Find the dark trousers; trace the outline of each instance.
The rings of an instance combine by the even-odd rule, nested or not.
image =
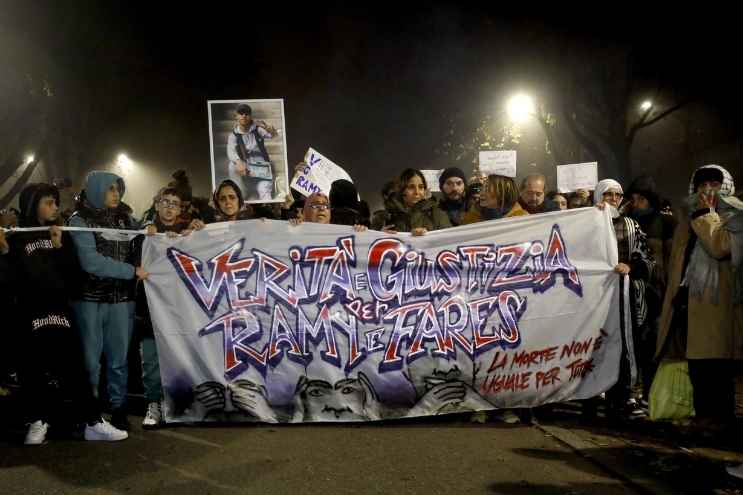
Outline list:
[[[637,355],[636,342],[638,342],[638,332],[635,328],[632,321],[625,321],[625,311],[620,310],[620,316],[621,338],[622,347],[620,359],[620,366],[618,379],[616,384],[606,392],[608,412],[611,414],[620,414],[626,407],[627,401],[632,397],[632,385],[630,351],[625,332],[625,327],[631,328],[633,343],[634,354],[632,357],[636,362]],[[623,286],[624,288],[624,277],[620,277],[620,308],[624,308],[627,304],[631,305],[633,301],[626,301],[624,297]],[[630,312],[634,318],[634,311]]]
[[[48,423],[67,418],[64,414],[60,414],[62,402],[68,398],[72,400],[72,420],[77,423],[85,422],[92,423],[99,421],[101,417],[100,406],[89,385],[84,365],[79,337],[73,328],[51,326],[28,332],[24,337],[21,351],[25,356],[19,375],[26,419],[30,422],[42,420]]]
[[[658,368],[658,364],[655,360],[655,356],[657,337],[657,325],[655,321],[647,322],[637,336],[638,338],[635,342],[638,359],[639,372],[642,384],[642,391],[644,400],[649,400],[649,394],[652,383]]]
[[[693,387],[695,414],[699,418],[717,418],[724,421],[734,419],[735,413],[735,374],[733,361],[724,359],[688,359],[689,376]]]

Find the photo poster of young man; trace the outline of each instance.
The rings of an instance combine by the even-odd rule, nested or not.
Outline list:
[[[208,105],[212,182],[212,190],[224,180],[231,179],[241,188],[243,197],[246,203],[269,203],[284,202],[289,190],[285,120],[283,99],[243,99],[241,100],[208,100]]]

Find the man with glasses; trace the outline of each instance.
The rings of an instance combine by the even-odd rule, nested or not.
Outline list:
[[[273,196],[273,187],[275,175],[264,143],[264,139],[272,139],[277,133],[276,129],[263,121],[253,121],[252,116],[252,109],[248,104],[242,103],[237,106],[235,111],[236,125],[229,135],[227,145],[227,154],[229,161],[229,177],[242,188],[243,196],[246,200],[270,201]]]
[[[303,221],[313,223],[329,224],[331,219],[330,203],[328,197],[321,193],[314,193],[306,199],[303,211]]]
[[[331,224],[331,205],[327,196],[322,193],[312,193],[305,201],[301,217],[292,219],[288,222],[293,226],[298,226],[305,222],[310,223]],[[352,226],[355,232],[363,232],[367,230],[367,226],[356,224]]]
[[[137,282],[135,299],[136,303],[135,324],[141,338],[140,348],[142,364],[142,376],[145,398],[149,406],[142,424],[145,429],[155,428],[162,424],[162,400],[163,396],[160,376],[158,356],[153,329],[143,283]],[[183,206],[182,192],[175,188],[165,188],[160,194],[155,206],[156,214],[153,222],[146,226],[148,236],[158,233],[165,233],[169,236],[188,235],[194,230],[200,230],[204,228],[204,223],[196,218],[189,223],[180,222],[179,219]],[[144,236],[139,236],[133,240],[134,257],[136,265],[141,265],[142,247]]]

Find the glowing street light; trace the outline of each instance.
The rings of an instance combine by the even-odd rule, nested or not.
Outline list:
[[[521,93],[514,96],[508,101],[507,108],[507,113],[510,120],[516,123],[524,122],[528,117],[534,115],[534,103],[531,97],[525,94]]]
[[[117,165],[121,171],[125,174],[129,173],[132,169],[133,164],[126,154],[122,153],[117,156]]]
[[[653,104],[651,100],[645,100],[640,106],[640,107],[643,112],[647,112],[649,110],[653,107]]]
[[[27,165],[35,161],[35,156],[34,154],[30,154],[26,156],[25,161],[25,162]]]

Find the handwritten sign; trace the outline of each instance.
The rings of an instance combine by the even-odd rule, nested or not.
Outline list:
[[[593,190],[598,182],[597,173],[597,162],[587,162],[589,163],[570,164],[557,166],[557,184],[559,193],[566,193],[573,192],[579,189]]]
[[[514,178],[516,177],[516,172],[517,152],[514,150],[502,150],[498,151],[479,151],[479,169],[482,174],[487,175],[499,175]]]
[[[429,191],[434,192],[440,192],[439,183],[439,178],[443,170],[437,170],[425,169],[420,171],[425,178]]]
[[[304,161],[306,165],[300,174],[297,174],[292,181],[291,187],[306,196],[319,192],[329,195],[332,183],[336,180],[343,179],[353,182],[348,173],[342,168],[312,148],[309,148],[305,156]]]

